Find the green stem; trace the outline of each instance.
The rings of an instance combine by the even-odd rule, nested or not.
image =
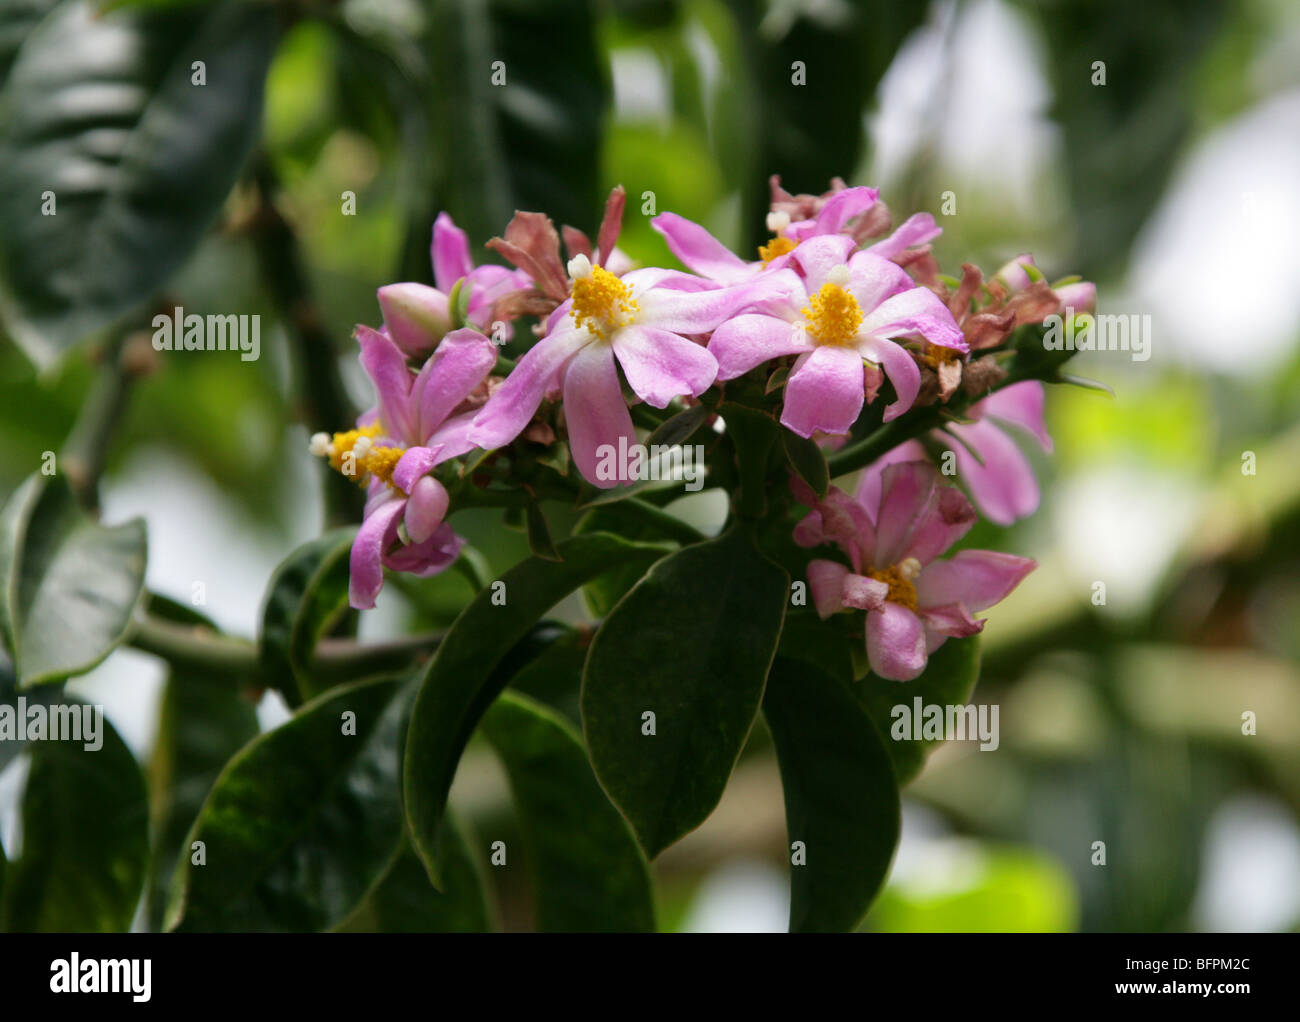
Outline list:
[[[223,635],[203,626],[185,625],[146,614],[137,615],[127,640],[131,646],[159,657],[174,666],[197,666],[209,671],[237,676],[256,677],[260,671],[257,645],[249,640]]]
[[[639,498],[629,498],[603,505],[602,510],[612,513],[620,513],[628,517],[650,525],[668,537],[687,545],[706,541],[708,537],[690,524],[660,508]]]
[[[98,484],[104,470],[112,437],[123,412],[134,374],[128,370],[125,355],[127,335],[123,333],[116,336],[104,349],[99,370],[79,414],[59,456],[64,472],[79,503],[89,511],[98,509]]]

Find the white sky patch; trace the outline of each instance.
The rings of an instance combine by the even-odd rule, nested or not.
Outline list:
[[[1276,932],[1294,925],[1300,917],[1300,830],[1283,804],[1251,795],[1230,800],[1219,808],[1212,819],[1206,841],[1201,881],[1193,911],[1196,928],[1211,932]]]
[[[703,933],[765,933],[786,932],[788,925],[789,901],[788,879],[785,872],[765,863],[753,861],[742,861],[726,865],[706,877],[699,887],[682,927],[684,932]]]

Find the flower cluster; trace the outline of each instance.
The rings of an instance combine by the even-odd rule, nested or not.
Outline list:
[[[734,253],[699,225],[669,212],[650,221],[686,270],[634,266],[617,247],[624,209],[621,187],[609,197],[596,241],[539,213],[519,213],[490,247],[513,266],[475,265],[465,235],[444,212],[433,225],[433,286],[401,282],[380,288],[381,328],[357,327],[361,362],[379,398],[350,431],[312,437],[312,451],[366,487],[368,499],[351,558],[351,604],[372,607],[386,568],[427,576],[454,562],[463,543],[444,521],[462,484],[485,486],[482,466],[567,439],[566,478],[606,489],[626,481],[597,470],[603,451],[637,444],[634,417],[704,402],[720,430],[725,428],[727,390],[752,377],[781,427],[828,450],[845,444],[867,407],[880,402],[875,422],[893,423],[917,407],[955,408],[942,429],[921,429],[862,473],[854,497],[833,487],[821,498],[799,478],[786,496],[809,509],[794,531],[798,544],[836,550],[841,560],[813,558],[806,570],[818,613],[860,610],[871,667],[882,678],[912,679],[945,637],[974,634],[983,624],[971,616],[1003,598],[1034,565],[1023,558],[974,550],[937,560],[976,520],[973,504],[929,463],[943,448],[951,451],[971,500],[994,522],[1007,524],[1035,510],[1039,495],[1031,467],[1008,431],[1025,429],[1047,450],[1042,384],[1033,378],[1002,387],[1007,343],[1017,329],[1069,308],[1082,312],[1096,301],[1092,285],[1072,280],[1049,286],[1028,255],[1014,260],[988,279],[968,264],[959,280],[940,274],[929,244],[941,233],[930,214],[915,214],[897,228],[875,189],[836,182],[822,195],[791,195],[773,177],[767,239],[750,260]],[[526,317],[535,341],[514,364],[498,354]]]

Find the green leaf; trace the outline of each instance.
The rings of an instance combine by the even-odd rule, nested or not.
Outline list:
[[[335,928],[335,932],[402,933],[488,932],[496,928],[496,911],[491,902],[481,856],[473,853],[478,844],[467,823],[450,810],[444,818],[440,840],[442,848],[446,893],[440,893],[432,886],[422,861],[406,840],[366,898],[346,920]]]
[[[521,822],[527,855],[535,878],[538,929],[549,932],[653,932],[655,928],[653,898],[648,866],[631,828],[603,793],[592,772],[581,740],[573,727],[549,709],[523,696],[505,691],[484,716],[481,729],[505,764]]]
[[[934,742],[922,740],[895,740],[890,735],[896,720],[892,710],[902,704],[914,715],[915,700],[920,698],[922,706],[964,705],[970,698],[979,676],[979,637],[972,636],[964,639],[950,638],[930,656],[926,669],[921,676],[905,684],[886,680],[870,675],[860,683],[858,696],[883,735],[900,784],[906,784],[918,774]]]
[[[5,630],[21,687],[26,687],[86,672],[102,661],[124,638],[143,589],[146,554],[145,523],[139,518],[117,527],[103,527],[85,514],[77,505],[63,476],[30,479],[6,504],[0,535],[5,545],[0,557],[0,568],[7,568],[6,594],[0,604],[6,624]]]
[[[356,528],[345,528],[332,531],[297,548],[277,566],[268,586],[262,610],[259,655],[265,675],[293,707],[317,694],[310,669],[312,653],[318,640],[336,625],[348,608],[349,555]]]
[[[452,625],[427,668],[414,705],[405,755],[404,788],[407,817],[415,846],[434,881],[438,883],[440,857],[436,843],[448,792],[463,749],[483,713],[533,651],[516,649],[538,620],[564,597],[597,575],[630,563],[647,567],[667,551],[665,546],[627,542],[609,534],[591,534],[571,538],[558,544],[560,563],[530,557],[507,572],[500,580],[478,595]]]
[[[276,10],[269,4],[229,2],[150,12],[118,11],[99,16],[87,0],[70,0],[55,7],[26,37],[16,54],[0,99],[0,223],[0,269],[5,279],[3,304],[10,333],[35,361],[46,365],[88,335],[106,327],[152,296],[189,254],[223,203],[259,130],[263,80],[278,37]],[[194,60],[206,62],[207,85],[192,85]],[[54,193],[56,215],[41,215],[46,191]]]
[[[746,534],[734,528],[717,539],[683,549],[659,562],[612,611],[592,643],[583,679],[582,712],[587,743],[599,781],[630,822],[651,858],[702,822],[717,804],[754,721],[782,626],[788,590],[788,575],[761,555]],[[655,735],[643,734],[643,713],[655,714]]]
[[[829,473],[825,456],[820,447],[811,440],[800,437],[787,429],[782,431],[782,437],[785,453],[790,466],[809,487],[813,489],[819,498],[825,498],[829,485]]]
[[[778,657],[773,665],[763,703],[764,714],[775,743],[784,788],[788,837],[792,847],[790,932],[847,932],[856,929],[885,879],[900,834],[901,816],[898,788],[884,740],[846,685],[806,662]],[[802,861],[796,864],[794,846],[797,841]]]
[[[650,435],[646,442],[646,447],[653,449],[656,445],[670,447],[685,443],[710,416],[713,412],[707,405],[696,404],[672,416],[656,428]]]
[[[530,550],[533,555],[541,559],[555,561],[560,559],[547,521],[538,503],[534,501],[529,503],[526,508],[527,530]]]
[[[545,644],[539,653],[511,677],[509,688],[542,702],[579,726],[581,677],[591,637],[590,629],[578,630],[556,622],[542,621],[532,633]]]
[[[207,931],[322,930],[337,924],[362,899],[393,856],[403,833],[398,768],[410,690],[394,679],[378,679],[334,689],[302,707],[289,721],[246,746],[222,771],[185,843],[166,917],[168,930]],[[191,851],[195,841],[203,842],[205,865],[194,864]]]
[[[255,703],[232,689],[226,678],[206,677],[188,669],[183,673],[173,672],[167,681],[160,710],[158,733],[149,770],[154,841],[148,899],[150,928],[159,929],[162,923],[170,881],[183,847],[189,855],[185,839],[217,778],[236,753],[259,734]]]
[[[10,932],[124,932],[129,930],[145,879],[149,851],[147,797],[143,775],[133,755],[109,723],[99,719],[101,748],[88,751],[84,741],[42,741],[32,743],[30,769],[22,804],[22,853],[9,872],[2,928]],[[78,710],[81,704],[66,704]]]

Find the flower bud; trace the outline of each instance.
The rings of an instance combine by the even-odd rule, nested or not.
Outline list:
[[[438,290],[421,284],[408,282],[383,286],[377,292],[387,334],[406,355],[414,357],[422,357],[432,351],[451,328],[451,320],[448,297]]]

